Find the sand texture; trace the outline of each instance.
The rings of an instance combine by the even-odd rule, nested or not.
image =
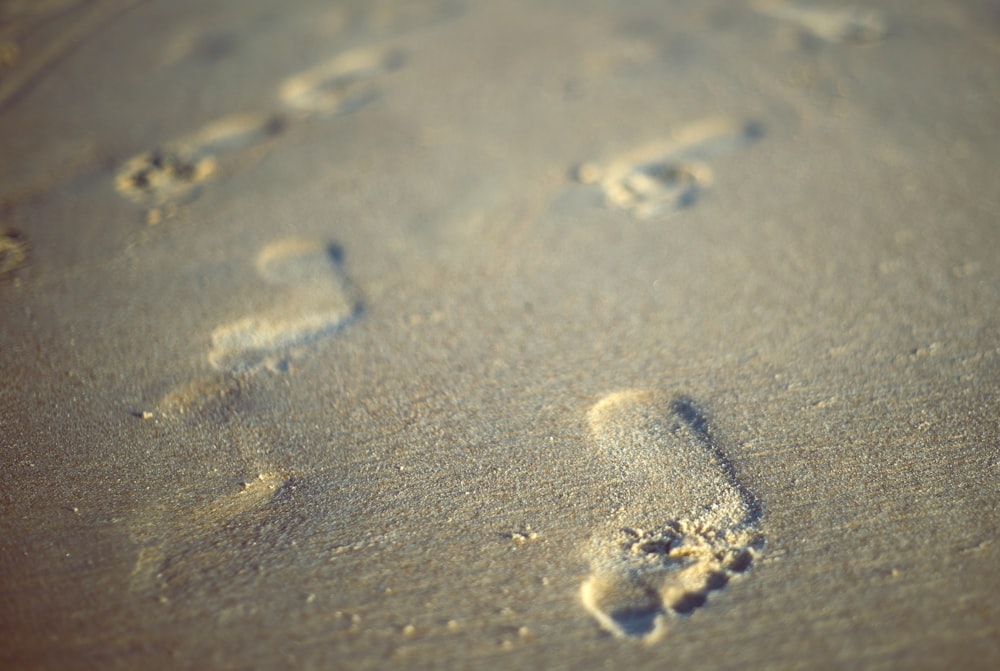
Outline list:
[[[299,0],[283,3],[260,0],[6,0],[0,12],[0,669],[885,669],[1000,669],[1000,16],[993,2],[781,0]]]

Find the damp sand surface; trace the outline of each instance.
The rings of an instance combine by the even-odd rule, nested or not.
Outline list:
[[[856,7],[821,0],[675,3],[415,1],[184,2],[54,0],[0,5],[0,643],[2,668],[887,668],[996,668],[1000,663],[999,511],[1000,235],[996,226],[1000,45],[991,3],[883,2]]]

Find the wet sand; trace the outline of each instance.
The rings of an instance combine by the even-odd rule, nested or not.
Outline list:
[[[881,2],[859,9],[837,2],[463,2],[154,2],[53,0],[0,5],[0,662],[4,668],[666,668],[995,668],[1000,662],[1000,510],[1000,233],[996,157],[1000,152],[1000,18],[990,3]]]

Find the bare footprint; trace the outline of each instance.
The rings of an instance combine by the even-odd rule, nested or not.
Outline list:
[[[211,179],[219,170],[219,158],[235,156],[267,141],[283,130],[284,122],[280,117],[261,114],[240,114],[224,117],[208,124],[196,132],[129,159],[116,175],[116,189],[124,197],[148,208],[157,208],[185,203],[197,197],[203,184]]]
[[[812,34],[828,42],[837,43],[870,44],[881,40],[887,34],[887,26],[884,16],[875,10],[856,7],[826,7],[803,4],[786,0],[758,0],[752,4],[757,11],[782,20],[790,21]]]
[[[225,371],[191,379],[170,389],[157,400],[153,406],[157,414],[163,417],[183,417],[195,423],[211,422],[215,424],[223,424],[237,416],[248,407],[247,395],[242,377]],[[141,411],[134,414],[144,419],[149,416]]]
[[[231,31],[219,26],[208,26],[200,24],[198,26],[186,28],[175,34],[162,51],[159,58],[159,65],[168,66],[185,61],[191,61],[208,64],[215,63],[229,57],[239,49],[239,39],[235,31]]]
[[[257,522],[253,517],[258,513],[266,513],[268,505],[288,486],[289,480],[283,475],[266,470],[234,487],[232,491],[213,500],[180,509],[153,509],[144,511],[134,525],[132,535],[140,547],[130,576],[130,589],[136,593],[154,589],[161,592],[180,583],[178,567],[192,560],[191,555],[201,555],[227,543],[227,533],[230,537],[237,528],[252,534]],[[204,571],[205,556],[195,556],[203,565],[190,573]]]
[[[637,218],[645,219],[690,207],[712,182],[712,172],[705,160],[735,151],[749,144],[762,134],[761,125],[754,123],[741,123],[725,118],[710,118],[675,129],[669,138],[653,142],[601,164],[596,162],[586,162],[577,168],[577,179],[584,184],[596,184],[602,190],[606,205],[625,210]]]
[[[28,245],[23,235],[17,231],[0,228],[0,280],[12,274],[26,263],[28,255]]]
[[[731,465],[710,438],[705,418],[688,398],[665,399],[645,390],[627,390],[606,395],[588,411],[587,418],[592,439],[606,464],[615,471],[621,483],[619,509],[607,528],[595,535],[590,547],[591,573],[581,586],[581,602],[602,628],[619,637],[651,642],[663,635],[672,617],[685,616],[705,604],[710,593],[746,571],[764,542],[756,527],[760,514],[756,501],[735,479]]]
[[[289,238],[265,246],[258,254],[256,265],[258,275],[267,286],[261,288],[271,293],[270,308],[219,326],[212,332],[209,362],[218,370],[251,371],[264,367],[280,368],[299,348],[340,329],[356,317],[360,310],[360,304],[341,269],[341,253],[338,247],[311,239]]]
[[[279,96],[282,102],[290,108],[304,114],[332,115],[351,112],[370,102],[377,94],[376,82],[378,76],[399,68],[403,62],[403,55],[399,51],[378,47],[366,47],[343,52],[330,59],[289,77],[280,85]]]

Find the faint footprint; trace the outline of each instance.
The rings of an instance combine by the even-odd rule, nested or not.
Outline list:
[[[652,641],[662,636],[671,618],[688,615],[706,602],[708,595],[747,570],[764,542],[756,527],[761,513],[755,500],[735,479],[732,467],[710,437],[705,418],[688,398],[663,399],[646,390],[627,390],[606,395],[589,410],[587,417],[591,435],[605,462],[614,470],[621,483],[619,509],[609,528],[595,536],[590,549],[592,571],[581,587],[581,602],[603,628],[618,637]]]
[[[25,264],[28,254],[28,245],[23,235],[16,231],[8,229],[0,229],[0,279],[4,279]]]
[[[365,47],[341,53],[304,71],[289,77],[279,87],[279,97],[283,103],[296,111],[307,114],[333,115],[354,111],[371,101],[377,94],[375,83],[378,76],[399,68],[403,62],[403,55],[399,51],[378,47]]]
[[[883,39],[888,31],[884,16],[875,10],[856,7],[826,7],[805,5],[785,0],[758,0],[752,4],[757,11],[776,18],[793,22],[810,33],[828,42],[841,43],[868,44]]]
[[[195,423],[210,422],[214,424],[224,424],[252,406],[245,389],[245,381],[238,375],[224,372],[191,379],[170,389],[153,404],[156,413],[165,417],[184,417]],[[153,413],[140,411],[133,414],[145,419]]]
[[[603,165],[593,162],[583,163],[577,170],[577,178],[581,183],[599,185],[607,205],[625,210],[641,220],[689,207],[712,182],[712,173],[705,160],[735,151],[747,145],[762,135],[762,127],[756,123],[740,123],[724,118],[710,118],[677,129],[668,139],[656,141],[608,161]]]
[[[116,188],[122,196],[145,207],[156,208],[189,202],[198,196],[201,186],[219,171],[219,158],[236,155],[265,142],[283,130],[284,122],[280,117],[260,114],[244,114],[224,117],[208,124],[195,133],[168,143],[164,146],[136,156],[126,162],[116,175]]]
[[[176,589],[180,584],[179,574],[186,573],[188,580],[211,567],[210,562],[218,563],[219,550],[228,545],[238,551],[239,543],[232,542],[234,534],[249,535],[252,542],[255,529],[261,524],[260,515],[266,515],[269,504],[280,497],[291,481],[281,474],[265,471],[243,482],[231,492],[210,501],[179,509],[147,509],[134,524],[132,535],[140,547],[130,577],[131,591],[163,590],[169,587]],[[193,562],[197,565],[189,571],[180,571],[175,568]]]
[[[159,60],[160,66],[167,66],[184,61],[193,61],[204,64],[210,64],[215,63],[233,55],[239,49],[239,38],[235,32],[219,27],[198,26],[184,30],[175,35],[162,51]]]
[[[341,269],[341,252],[338,247],[310,239],[288,238],[265,246],[258,254],[256,266],[259,277],[269,285],[271,307],[218,327],[212,332],[209,362],[219,370],[251,371],[264,367],[280,369],[300,347],[337,331],[356,317],[360,310],[360,304]]]

